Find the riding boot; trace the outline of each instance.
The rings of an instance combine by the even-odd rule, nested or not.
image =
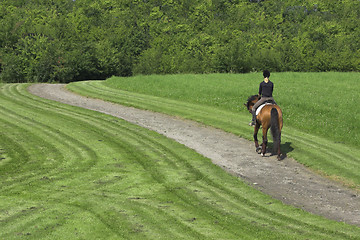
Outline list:
[[[254,111],[252,111],[252,120],[250,124],[248,125],[253,126],[256,124],[256,112]]]

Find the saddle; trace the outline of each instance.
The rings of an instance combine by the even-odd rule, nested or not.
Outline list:
[[[266,101],[256,109],[256,115],[258,115],[264,106],[269,105],[275,104],[276,106],[276,102],[272,100],[268,100]]]

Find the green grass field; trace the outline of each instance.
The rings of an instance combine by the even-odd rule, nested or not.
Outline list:
[[[360,228],[325,219],[285,205],[250,187],[239,179],[228,174],[205,158],[189,149],[156,133],[107,115],[46,100],[33,96],[26,91],[27,84],[8,84],[0,86],[0,124],[1,128],[0,155],[0,176],[1,180],[0,199],[0,239],[357,239],[360,234]],[[110,85],[112,80],[105,82],[83,82],[69,86],[74,90],[130,105],[151,109],[157,106],[159,110],[214,125],[227,126],[226,130],[245,135],[252,132],[250,127],[237,127],[248,124],[249,116],[242,112],[201,104],[123,91]],[[289,145],[295,149],[288,154],[309,154],[311,145],[331,148],[330,143],[322,138],[314,138],[310,143],[304,140],[314,136],[294,130],[285,137],[287,142],[295,135],[305,142],[296,143],[294,139]],[[328,151],[335,157],[345,151],[345,143],[339,152]],[[305,150],[296,151],[299,146]]]
[[[360,104],[358,97],[360,90],[360,73],[272,73],[270,79],[275,83],[274,98],[283,109],[285,124],[305,132],[314,134],[353,146],[360,146],[360,108],[356,107],[356,103]],[[262,80],[262,73],[253,73],[251,74],[226,74],[192,75],[141,76],[126,78],[120,78],[114,77],[106,81],[105,85],[117,89],[140,93],[209,106],[236,113],[248,113],[242,105],[250,95],[257,94],[259,84]]]
[[[318,172],[359,190],[360,178],[360,138],[360,124],[359,120],[360,110],[354,106],[357,94],[360,90],[360,84],[356,84],[360,76],[358,73],[273,73],[271,78],[275,85],[274,96],[278,104],[282,107],[284,116],[284,127],[282,135],[282,150],[289,156]],[[247,125],[251,117],[243,105],[247,97],[258,92],[258,86],[262,78],[261,73],[249,74],[172,75],[162,76],[141,76],[126,78],[113,77],[105,81],[97,81],[72,83],[67,87],[71,90],[89,96],[95,97],[122,104],[178,116],[198,121],[236,134],[247,139],[252,140],[253,129]]]

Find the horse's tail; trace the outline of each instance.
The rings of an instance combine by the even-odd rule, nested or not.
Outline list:
[[[273,138],[273,150],[275,155],[278,151],[280,146],[281,138],[281,130],[279,124],[279,114],[276,108],[272,108],[271,111],[271,131]]]

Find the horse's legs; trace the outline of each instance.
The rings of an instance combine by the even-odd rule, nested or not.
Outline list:
[[[257,122],[254,129],[254,133],[253,135],[256,149],[257,153],[259,150],[259,146],[257,134],[258,134],[258,129],[259,131],[260,126]]]
[[[261,155],[264,156],[265,156],[266,150],[267,145],[268,141],[267,137],[268,127],[264,127],[263,125],[263,131],[262,129],[263,135],[263,139],[262,148]]]

